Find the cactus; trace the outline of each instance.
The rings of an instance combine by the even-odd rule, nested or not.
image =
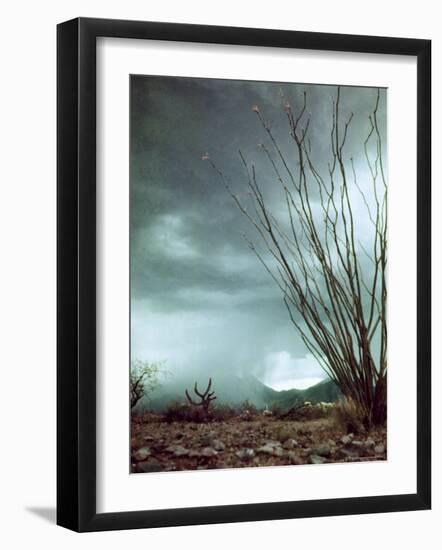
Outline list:
[[[200,402],[195,402],[190,395],[187,389],[185,390],[185,394],[189,402],[193,405],[197,406],[201,406],[203,411],[206,416],[209,416],[209,408],[211,401],[215,400],[216,396],[214,395],[214,391],[210,392],[212,384],[212,380],[210,377],[209,380],[208,385],[205,391],[201,393],[198,389],[197,382],[195,382],[194,389],[194,393],[200,398]]]

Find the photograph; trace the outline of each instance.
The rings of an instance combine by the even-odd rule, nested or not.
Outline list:
[[[442,94],[442,35],[437,2],[401,4],[372,0],[364,11],[348,0],[297,3],[275,0],[271,5],[236,1],[209,4],[200,0],[157,2],[86,0],[58,2],[5,2],[2,32],[2,141],[1,251],[2,371],[1,546],[7,550],[32,550],[40,539],[45,550],[144,548],[158,550],[267,550],[290,543],[294,550],[370,550],[431,548],[441,537],[442,400],[437,393],[442,384],[442,289],[442,214],[442,185],[432,185],[432,168],[439,183],[442,175],[442,141],[439,98]]]
[[[388,227],[387,204],[388,179],[387,88],[294,82],[276,82],[131,74],[129,82],[130,118],[130,371],[128,377],[130,416],[130,473],[139,473],[353,463],[387,460],[387,363]]]

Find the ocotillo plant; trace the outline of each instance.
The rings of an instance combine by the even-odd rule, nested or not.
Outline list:
[[[200,398],[200,402],[195,402],[191,397],[187,389],[185,390],[185,394],[189,402],[193,405],[197,406],[201,406],[206,416],[208,416],[209,412],[209,408],[211,401],[215,400],[216,396],[214,395],[214,391],[210,392],[212,384],[212,380],[210,377],[209,380],[208,385],[205,391],[201,393],[198,389],[197,382],[195,382],[194,389],[194,393]]]
[[[289,150],[280,146],[274,133],[255,104],[252,108],[264,132],[266,143],[261,145],[267,170],[262,173],[239,152],[247,180],[247,195],[235,193],[222,172],[206,153],[202,158],[210,163],[220,176],[227,190],[240,210],[256,230],[257,242],[245,237],[249,247],[280,289],[291,321],[298,331],[307,348],[345,396],[353,402],[363,423],[368,426],[385,424],[387,412],[387,181],[383,135],[379,118],[380,100],[379,89],[368,120],[366,137],[359,140],[359,157],[367,162],[364,170],[345,149],[353,116],[352,112],[343,120],[340,108],[340,87],[332,106],[328,157],[319,162],[320,151],[315,153],[315,142],[311,143],[309,136],[311,114],[307,115],[307,96],[305,91],[301,108],[295,113],[288,101],[284,106],[293,145]],[[264,189],[272,183],[278,187],[286,205],[275,213]],[[361,224],[355,206],[358,201],[366,212],[367,228]]]

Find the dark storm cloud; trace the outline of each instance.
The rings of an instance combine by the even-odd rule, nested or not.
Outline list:
[[[217,175],[201,158],[207,151],[221,169],[233,189],[245,199],[246,175],[238,153],[239,148],[248,161],[256,163],[263,191],[275,209],[283,207],[276,187],[265,183],[271,180],[271,173],[257,144],[269,141],[251,107],[257,104],[279,140],[284,153],[293,158],[293,146],[282,104],[287,100],[295,111],[301,108],[305,89],[308,96],[308,109],[314,119],[310,132],[316,162],[324,168],[329,157],[332,101],[336,96],[336,87],[163,77],[133,76],[131,80],[131,147],[130,151],[132,354],[147,359],[167,359],[170,369],[208,369],[207,362],[214,368],[216,363],[235,372],[245,369],[262,375],[266,368],[266,357],[283,357],[306,358],[306,349],[290,324],[279,290],[247,246],[242,233],[257,238],[246,219],[236,207]],[[358,158],[361,140],[369,130],[368,115],[374,104],[374,90],[345,88],[342,92],[342,117],[346,118],[352,110],[356,113],[348,141],[348,154]],[[305,378],[305,360],[299,374]],[[318,375],[311,362],[313,375]]]

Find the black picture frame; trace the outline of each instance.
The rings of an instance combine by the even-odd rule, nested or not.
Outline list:
[[[345,35],[277,30],[82,18],[58,24],[57,33],[58,58],[57,63],[57,161],[58,198],[57,291],[57,524],[78,532],[311,517],[430,509],[431,504],[431,373],[430,253],[431,199],[430,176],[431,146],[431,41],[416,39]],[[414,56],[417,60],[417,358],[417,493],[367,497],[217,506],[110,513],[96,513],[96,292],[96,37],[110,37],[289,48]]]

